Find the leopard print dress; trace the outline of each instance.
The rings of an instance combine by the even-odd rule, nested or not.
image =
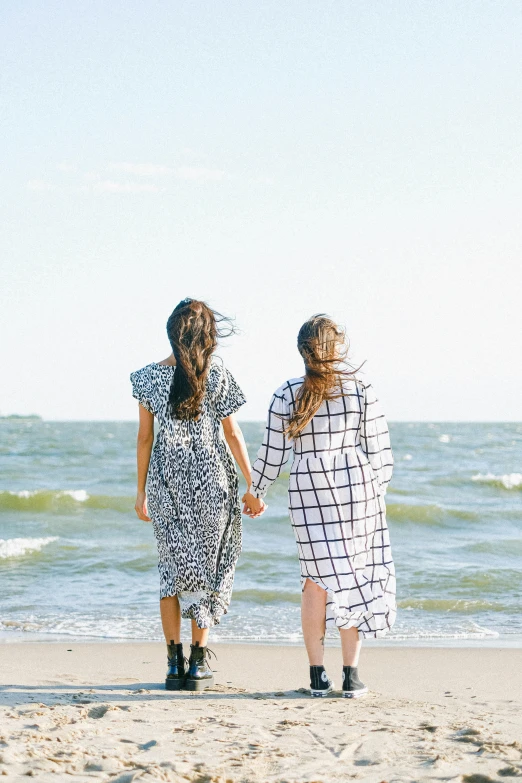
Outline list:
[[[172,418],[168,401],[175,367],[153,363],[131,374],[132,392],[138,402],[156,417],[159,427],[151,457],[147,483],[148,510],[156,537],[159,557],[160,597],[178,596],[183,617],[194,619],[199,627],[207,628],[219,623],[220,617],[226,613],[230,602],[236,563],[240,553],[242,530],[237,471],[220,422],[239,409],[246,401],[243,393],[230,372],[219,361],[213,360],[208,375],[201,416],[196,420],[185,421]]]

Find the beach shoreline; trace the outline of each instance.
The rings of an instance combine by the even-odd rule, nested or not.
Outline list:
[[[371,692],[367,698],[354,701],[341,698],[338,690],[328,699],[312,700],[307,694],[307,655],[301,646],[214,644],[216,687],[202,694],[164,691],[165,647],[162,642],[15,642],[0,645],[0,702],[2,733],[1,771],[13,779],[29,774],[43,781],[57,780],[57,772],[74,781],[100,780],[127,783],[132,780],[199,781],[311,782],[336,780],[395,781],[439,780],[474,781],[466,776],[482,774],[481,782],[522,774],[522,649],[365,646],[359,669]],[[326,647],[326,667],[339,688],[342,662],[338,648]]]
[[[491,635],[475,638],[428,637],[422,638],[395,638],[391,636],[378,639],[364,639],[363,649],[389,648],[412,649],[424,648],[449,649],[522,649],[522,633],[509,635]],[[0,633],[0,644],[23,644],[27,643],[60,644],[72,643],[79,644],[157,644],[163,641],[157,638],[146,639],[109,636],[96,636],[24,631],[15,631],[3,629]],[[251,647],[280,647],[293,649],[305,646],[302,638],[294,640],[278,639],[262,639],[258,637],[251,639],[219,639],[214,642],[211,637],[211,644]],[[340,640],[338,634],[327,631],[325,646],[340,650]],[[186,631],[191,633],[187,624]]]

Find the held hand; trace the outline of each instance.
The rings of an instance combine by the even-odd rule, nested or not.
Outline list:
[[[143,521],[150,522],[151,520],[148,514],[146,492],[138,492],[135,505],[135,510],[138,517],[140,519]]]
[[[251,518],[257,518],[263,514],[267,507],[263,500],[255,497],[252,493],[247,492],[242,496],[242,501],[244,504],[242,512]]]

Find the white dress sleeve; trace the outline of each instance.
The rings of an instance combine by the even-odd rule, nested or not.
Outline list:
[[[368,384],[364,389],[363,411],[361,420],[360,439],[362,448],[366,455],[375,474],[382,495],[386,494],[386,489],[391,479],[393,470],[393,456],[390,441],[389,431],[386,419],[381,409],[378,399],[372,386]]]
[[[228,369],[221,365],[217,364],[213,364],[209,376],[208,387],[213,409],[220,420],[226,418],[239,410],[239,409],[246,401],[245,395],[232,374]]]
[[[132,386],[132,394],[144,408],[154,415],[157,415],[159,407],[158,391],[153,381],[151,367],[152,366],[148,365],[130,374],[130,378]]]
[[[289,405],[282,390],[278,389],[274,394],[269,407],[267,423],[262,443],[251,471],[252,478],[251,493],[258,498],[264,497],[271,484],[276,480],[290,456],[292,450],[292,446],[284,431],[289,419]]]

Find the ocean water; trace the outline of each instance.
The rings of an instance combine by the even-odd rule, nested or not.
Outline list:
[[[118,422],[89,423],[0,420],[0,638],[4,641],[19,639],[160,639],[155,543],[151,526],[138,520],[133,512],[135,481],[135,424]],[[426,423],[391,423],[396,469],[387,497],[389,524],[398,580],[398,620],[386,643],[441,644],[465,643],[522,645],[522,424]],[[267,499],[270,508],[259,520],[244,519],[244,549],[238,565],[230,612],[212,633],[215,640],[275,643],[300,643],[300,586],[298,560],[286,506],[287,472],[275,483]],[[261,439],[263,424],[247,423],[243,428],[252,457]]]

